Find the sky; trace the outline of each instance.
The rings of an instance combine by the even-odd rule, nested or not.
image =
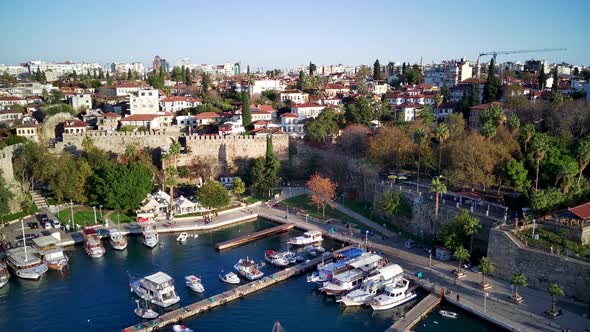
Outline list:
[[[589,26],[586,20],[590,11],[590,0],[547,1],[543,0],[458,0],[454,1],[348,0],[283,1],[175,0],[157,1],[116,0],[86,1],[54,0],[48,1],[2,0],[0,4],[0,63],[13,64],[35,60],[109,63],[138,61],[150,64],[156,54],[174,64],[181,58],[189,58],[194,63],[218,64],[238,61],[252,69],[292,68],[310,61],[320,65],[339,64],[371,64],[378,58],[383,65],[389,61],[419,63],[422,57],[424,63],[464,57],[475,62],[479,53],[490,51],[553,48],[567,48],[567,51],[510,55],[498,55],[498,62],[524,60],[533,58],[589,66],[590,62]]]

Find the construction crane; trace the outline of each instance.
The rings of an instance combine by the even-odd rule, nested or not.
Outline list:
[[[485,56],[491,55],[493,57],[494,61],[495,62],[497,55],[502,54],[510,54],[533,53],[548,52],[561,51],[565,51],[568,49],[562,48],[546,48],[542,49],[533,49],[523,50],[501,51],[492,51],[484,53],[480,53],[478,56],[477,61],[477,68],[476,66],[477,74],[477,78],[479,78],[480,70],[480,57]]]

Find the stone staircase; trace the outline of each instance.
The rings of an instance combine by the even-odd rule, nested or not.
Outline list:
[[[31,193],[32,199],[36,206],[40,209],[44,208],[48,208],[48,205],[46,200],[39,192],[35,191],[31,191]]]

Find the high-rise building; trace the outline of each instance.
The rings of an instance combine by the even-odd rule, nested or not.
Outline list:
[[[161,60],[159,56],[157,55],[156,55],[153,61],[153,70],[155,73],[159,73],[161,68]]]

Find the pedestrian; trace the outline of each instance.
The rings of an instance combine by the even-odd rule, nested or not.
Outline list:
[[[456,299],[458,303],[460,299],[460,295],[458,294],[457,293],[456,298]]]

